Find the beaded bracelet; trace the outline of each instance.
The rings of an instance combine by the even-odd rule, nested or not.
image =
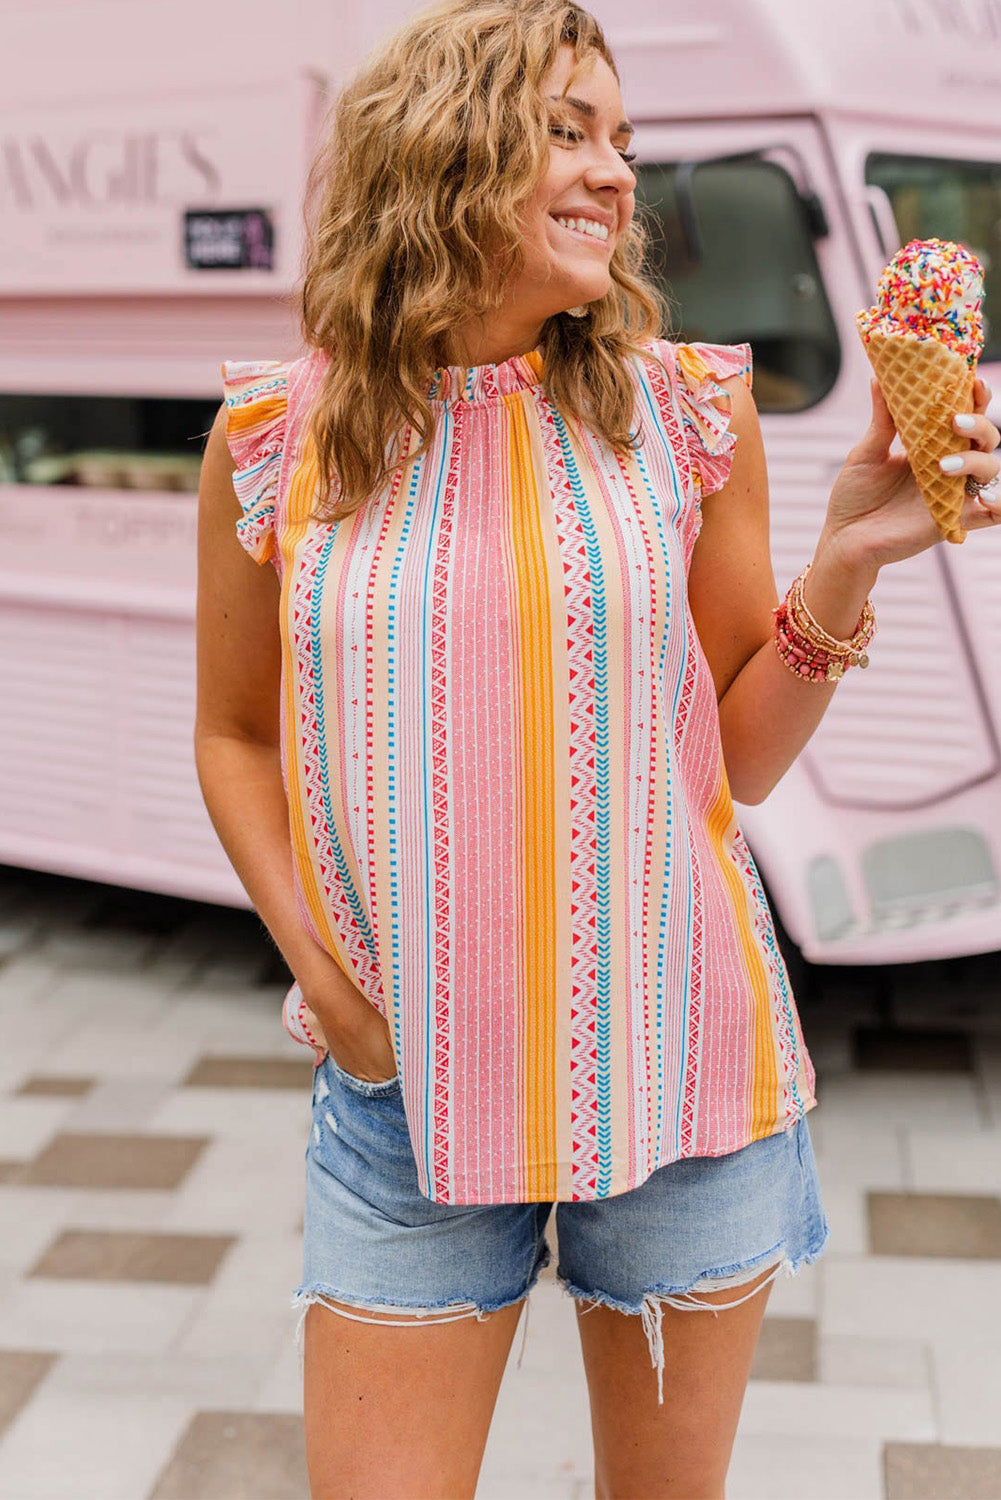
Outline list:
[[[876,631],[875,613],[870,598],[866,601],[856,632],[850,640],[844,641],[831,636],[814,618],[807,607],[803,595],[804,584],[813,564],[808,564],[790,587],[784,601],[772,612],[775,619],[774,639],[780,659],[794,674],[812,681],[838,681],[847,669],[852,666],[869,667],[867,649]]]

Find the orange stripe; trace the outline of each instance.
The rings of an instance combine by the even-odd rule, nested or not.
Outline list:
[[[555,776],[553,753],[551,629],[547,571],[540,520],[537,481],[523,401],[514,400],[507,405],[510,472],[512,577],[518,596],[513,602],[513,618],[520,623],[522,762],[524,768],[522,865],[523,873],[525,1005],[525,1160],[524,1201],[540,1201],[556,1197],[556,1102],[554,1069],[556,1057],[556,979],[554,967],[556,932],[555,858],[553,820]]]
[[[739,940],[753,999],[751,1077],[747,1095],[748,1127],[751,1140],[772,1133],[776,1125],[777,1069],[771,1013],[771,999],[767,972],[749,908],[749,893],[732,853],[734,838],[738,828],[725,768],[721,758],[719,763],[721,778],[717,794],[707,814],[707,830],[726,884],[735,918],[734,928]]]

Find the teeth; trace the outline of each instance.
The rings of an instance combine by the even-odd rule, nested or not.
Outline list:
[[[607,241],[609,234],[608,227],[593,220],[582,218],[569,218],[561,216],[555,216],[557,222],[566,228],[598,239],[602,241]]]

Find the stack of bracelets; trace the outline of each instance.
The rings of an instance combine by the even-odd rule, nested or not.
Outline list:
[[[812,565],[808,564],[792,584],[783,602],[772,612],[775,617],[774,641],[780,658],[796,675],[814,681],[838,681],[848,667],[859,666],[865,669],[869,664],[867,649],[876,631],[875,615],[871,600],[866,601],[856,632],[849,641],[838,640],[827,633],[812,616],[803,599],[804,583]]]

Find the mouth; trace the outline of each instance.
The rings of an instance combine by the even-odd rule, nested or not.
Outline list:
[[[563,216],[549,215],[555,224],[566,234],[575,239],[589,243],[605,250],[613,237],[607,227],[599,224],[595,221],[585,220]],[[575,227],[586,222],[590,227],[586,229]]]

